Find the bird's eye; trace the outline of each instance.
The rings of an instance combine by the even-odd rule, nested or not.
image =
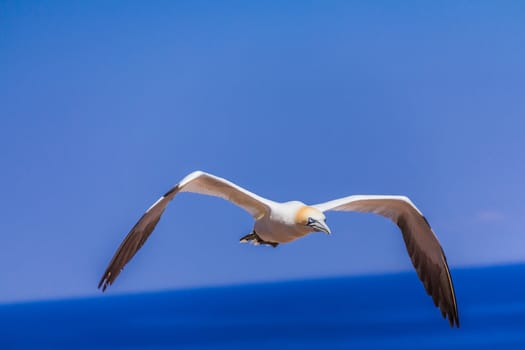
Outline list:
[[[309,225],[315,222],[315,220],[313,218],[309,217],[308,220],[307,224]]]

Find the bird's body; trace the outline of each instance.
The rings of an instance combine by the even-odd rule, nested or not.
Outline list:
[[[229,181],[197,170],[187,176],[152,205],[129,232],[112,259],[99,284],[103,290],[112,284],[123,268],[140,248],[152,232],[169,202],[180,192],[192,192],[219,197],[232,202],[248,212],[254,219],[254,227],[251,233],[241,238],[241,242],[251,242],[257,245],[264,244],[275,247],[280,244],[291,242],[313,232],[332,233],[326,224],[325,211],[351,211],[376,213],[392,220],[400,228],[412,262],[427,291],[432,297],[435,305],[439,307],[444,317],[448,317],[450,324],[460,326],[454,289],[445,256],[438,240],[424,216],[407,197],[384,195],[354,195],[314,205],[307,205],[301,201],[277,202],[267,199],[248,191]]]
[[[302,225],[298,225],[296,219],[297,213],[303,208],[308,208],[305,204],[299,201],[292,201],[282,203],[272,202],[269,208],[269,213],[255,220],[253,231],[265,242],[280,243],[289,243],[310,233],[313,232],[308,226]]]

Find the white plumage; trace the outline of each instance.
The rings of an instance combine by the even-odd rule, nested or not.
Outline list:
[[[284,202],[286,203],[275,202],[252,193],[225,179],[197,170],[187,176],[152,205],[144,214],[130,231],[114,255],[99,284],[103,291],[112,284],[127,263],[141,247],[152,232],[169,202],[180,192],[193,192],[222,198],[232,202],[248,212],[255,220],[253,232],[241,238],[241,242],[251,242],[257,245],[264,244],[275,246],[293,241],[313,232],[332,233],[326,224],[325,211],[350,211],[375,213],[391,219],[401,230],[409,254],[416,270],[428,294],[432,296],[435,305],[439,307],[444,317],[448,317],[451,326],[460,326],[454,289],[444,252],[438,240],[426,219],[413,203],[406,196],[370,195],[354,195],[310,206],[298,201]]]

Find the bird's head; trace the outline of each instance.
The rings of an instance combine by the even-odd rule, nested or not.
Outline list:
[[[298,225],[302,225],[308,228],[312,232],[323,232],[327,234],[332,233],[326,223],[326,218],[323,212],[313,207],[307,206],[303,206],[297,212],[295,220]]]

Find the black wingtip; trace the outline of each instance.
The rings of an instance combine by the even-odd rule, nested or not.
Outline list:
[[[100,289],[101,289],[102,292],[105,292],[108,286],[111,285],[112,281],[110,280],[111,272],[106,272],[100,280],[97,288]]]
[[[105,279],[104,277],[103,280],[100,281],[97,287],[97,289],[101,289],[102,292],[105,292],[106,288],[106,284]]]
[[[458,311],[454,311],[456,312],[450,313],[447,315],[450,326],[452,328],[457,327],[455,328],[460,328],[459,316],[457,312]]]
[[[454,317],[454,321],[455,321],[456,328],[460,328],[460,324],[459,317],[457,314],[457,312]],[[452,329],[454,326],[455,325],[452,325]]]

